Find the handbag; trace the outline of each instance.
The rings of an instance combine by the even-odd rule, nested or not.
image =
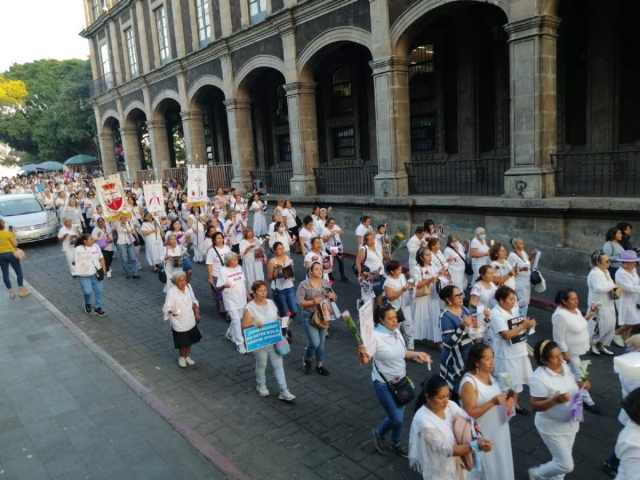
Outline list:
[[[364,248],[365,254],[364,258],[361,263],[361,271],[364,272],[369,272],[369,268],[364,265],[367,259],[368,250],[365,246]],[[359,275],[356,264],[356,260],[354,259],[352,266],[352,270],[354,274],[354,275],[358,276]],[[356,257],[357,259],[357,254]]]
[[[164,264],[161,264],[158,271],[158,278],[161,283],[166,284],[167,282],[167,275],[164,266]]]
[[[454,419],[453,424],[453,431],[457,446],[458,445],[467,445],[475,439],[481,436],[479,425],[473,420],[465,417],[461,415],[457,415]],[[475,460],[473,452],[472,452],[459,457],[463,467],[468,471],[472,471],[475,466]]]
[[[311,316],[310,321],[310,325],[318,329],[327,329],[329,326],[329,322],[324,320],[324,317],[320,308],[317,304],[312,315]]]
[[[96,276],[98,280],[98,281],[102,281],[104,279],[105,275],[104,269],[101,267],[98,269],[96,269]]]
[[[618,286],[613,289],[610,292],[611,299],[616,300],[620,299],[621,296],[623,292],[621,291],[621,287],[618,287]]]
[[[193,304],[192,302],[192,308],[194,315],[196,323],[200,323],[201,319],[201,313],[198,305],[194,302]],[[193,291],[191,285],[189,285],[189,289],[192,295],[193,296],[194,296]]]
[[[465,261],[465,274],[468,276],[473,276],[474,272],[473,267],[470,260],[466,260],[468,261]]]
[[[26,258],[26,254],[25,253],[22,249],[18,248],[16,248],[13,252],[14,257],[20,261],[24,260]]]
[[[533,285],[537,285],[542,283],[542,278],[540,272],[537,270],[532,270],[531,272],[530,279],[530,283]]]
[[[286,338],[283,337],[281,341],[277,342],[275,345],[275,350],[279,355],[283,356],[287,354],[291,351],[289,343]]]
[[[406,405],[415,399],[416,394],[414,385],[411,379],[406,375],[396,383],[390,384],[382,374],[378,368],[374,359],[373,363],[374,367],[387,386],[395,401],[398,406]]]

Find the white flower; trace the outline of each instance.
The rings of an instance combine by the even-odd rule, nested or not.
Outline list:
[[[581,361],[578,368],[582,374],[582,379],[584,380],[588,380],[589,376],[588,369],[591,364],[591,360],[583,360],[585,361]]]
[[[512,380],[513,382],[511,375],[507,372],[502,372],[497,374],[501,387],[502,390],[505,391],[509,390],[512,385]]]

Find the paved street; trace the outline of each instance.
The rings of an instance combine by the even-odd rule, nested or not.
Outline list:
[[[224,337],[227,325],[214,310],[204,266],[195,265],[193,286],[205,317],[200,328],[204,338],[192,351],[195,367],[180,370],[177,364],[169,326],[162,321],[161,308],[164,298],[162,286],[146,265],[140,281],[124,279],[118,259],[114,259],[114,277],[105,281],[104,317],[86,316],[78,282],[69,276],[59,244],[47,244],[25,246],[28,257],[23,264],[28,282],[137,380],[248,477],[258,479],[371,479],[420,478],[416,473],[409,471],[407,461],[393,456],[377,454],[370,440],[371,427],[379,422],[384,414],[370,386],[370,368],[359,367],[354,341],[342,322],[335,325],[327,342],[325,363],[332,376],[304,375],[300,366],[305,335],[299,320],[293,325],[294,341],[291,354],[285,357],[285,368],[290,389],[298,398],[293,405],[278,401],[275,383],[270,372],[267,378],[273,395],[265,399],[256,394],[253,356],[240,356]],[[574,449],[576,471],[566,478],[591,479],[609,478],[599,472],[601,463],[608,455],[620,428],[617,421],[620,387],[609,358],[593,359],[592,379],[594,399],[603,408],[604,414],[598,417],[587,412]],[[70,337],[72,349],[66,348],[64,356],[76,362],[72,380],[89,388],[97,386],[101,394],[89,393],[96,405],[119,401],[126,405],[135,404],[149,416],[154,416],[127,386],[113,379],[110,371],[73,339],[65,329],[51,320],[50,330]],[[25,381],[29,373],[12,367],[21,363],[21,355],[40,355],[47,364],[37,387],[43,399],[67,383],[45,379],[61,378],[59,363],[50,359],[63,354],[40,354],[37,342],[21,336],[13,343],[7,339],[24,333],[13,329],[8,337],[5,325],[2,344],[12,348],[4,349],[0,380],[7,394],[15,397],[19,389],[8,390],[8,383]],[[533,426],[533,416],[514,418],[511,427],[517,478],[525,480],[527,468],[547,460],[549,456]],[[175,430],[157,418],[151,423],[134,424],[135,430],[157,450],[149,434],[167,445],[169,436],[176,436]],[[339,307],[354,311],[359,292],[356,282],[348,284],[336,283]],[[550,311],[531,308],[529,313],[540,322],[535,339],[550,336]],[[201,465],[202,458],[183,448],[173,451],[172,458],[187,464]],[[42,317],[44,309],[32,298],[25,301],[29,324]],[[414,380],[421,380],[429,374],[425,366],[409,364],[409,373]],[[107,413],[101,418],[103,429],[117,422]],[[407,410],[405,436],[407,440],[412,413]],[[126,450],[113,445],[115,453],[127,454]],[[211,477],[194,473],[194,478],[216,478],[210,471]],[[298,264],[297,278],[304,276]],[[85,373],[90,365],[96,373]],[[3,300],[0,307],[5,308],[9,300]],[[436,361],[431,373],[439,371]],[[528,398],[524,395],[523,405],[528,406]],[[93,443],[93,434],[84,439]],[[116,410],[126,416],[126,408]],[[299,265],[302,257],[293,256]],[[1,442],[9,442],[3,433]]]

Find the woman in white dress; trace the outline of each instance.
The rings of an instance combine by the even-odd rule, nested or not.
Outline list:
[[[640,302],[640,279],[636,269],[640,260],[634,250],[623,251],[620,257],[621,267],[616,271],[615,278],[616,283],[624,288],[624,292],[616,302],[615,300],[618,311],[618,320],[620,327],[615,333],[619,335],[626,341],[631,334],[634,325],[640,324],[640,310],[637,306]]]
[[[513,267],[507,260],[507,253],[504,245],[497,243],[490,248],[489,252],[491,263],[490,264],[494,271],[493,281],[498,287],[503,285],[508,287],[515,291],[516,287],[515,278],[519,273],[517,269]]]
[[[433,342],[438,349],[442,350],[442,337],[439,325],[440,309],[440,300],[437,294],[435,286],[438,278],[438,272],[436,268],[432,266],[432,253],[427,247],[418,249],[417,258],[417,265],[412,269],[411,274],[414,281],[414,288],[416,288],[416,295],[415,302],[413,306],[413,336],[414,340],[427,340]]]
[[[157,265],[162,262],[161,257],[163,242],[163,233],[162,231],[155,221],[152,214],[148,213],[144,216],[144,221],[141,228],[141,232],[145,241],[145,252],[147,261],[155,273],[157,270]]]
[[[409,445],[409,460],[411,468],[422,474],[423,480],[463,480],[467,477],[457,457],[476,452],[491,452],[493,444],[489,439],[479,438],[467,444],[458,445],[454,436],[453,427],[454,420],[458,415],[471,421],[467,413],[455,403],[449,400],[450,391],[445,381],[442,377],[435,375],[425,382],[416,402],[417,411],[412,421],[411,426]]]
[[[248,288],[257,280],[264,280],[264,275],[263,260],[266,254],[262,248],[262,242],[256,238],[252,229],[248,227],[243,231],[243,239],[240,243],[239,247],[243,261],[242,266],[243,271]]]
[[[433,237],[427,241],[427,247],[432,253],[432,266],[439,272],[440,287],[443,288],[451,283],[451,277],[449,273],[449,263],[440,250],[441,246],[441,242],[439,238]]]
[[[495,354],[495,370],[499,373],[508,373],[512,380],[512,389],[515,393],[516,412],[522,415],[528,415],[529,412],[521,407],[518,402],[518,394],[523,391],[523,386],[528,384],[532,369],[528,356],[527,343],[528,330],[536,325],[536,320],[521,317],[514,290],[506,286],[502,286],[497,289],[495,296],[497,304],[491,311],[490,322],[492,337],[492,344]]]
[[[413,287],[412,283],[407,282],[404,274],[400,262],[391,259],[386,265],[387,277],[383,286],[387,300],[393,307],[397,313],[397,318],[404,341],[406,350],[410,351],[414,350],[414,341],[412,332],[411,297],[410,291]]]
[[[73,195],[69,200],[67,205],[63,206],[60,210],[60,214],[61,218],[70,218],[73,225],[82,228],[84,231],[85,227],[85,222],[76,198]]]
[[[449,267],[448,271],[451,277],[452,283],[462,291],[466,290],[468,283],[467,277],[465,274],[465,265],[467,253],[465,249],[465,245],[461,243],[456,235],[449,235],[447,239],[447,245],[443,253],[448,263]]]
[[[75,266],[73,265],[74,259],[74,249],[77,238],[82,235],[82,231],[79,225],[73,225],[71,217],[63,217],[62,221],[63,227],[58,232],[58,240],[62,245],[62,251],[64,252],[71,275],[75,278]]]
[[[253,227],[254,232],[257,237],[261,237],[267,234],[268,231],[266,215],[266,208],[265,204],[261,201],[259,195],[255,194],[253,200],[250,207],[254,214]]]
[[[484,228],[478,227],[475,231],[475,235],[469,246],[470,249],[471,261],[473,269],[473,278],[477,278],[479,275],[479,270],[481,266],[490,264],[489,255],[489,247],[486,242],[486,232]]]
[[[290,257],[290,248],[294,243],[296,239],[292,239],[288,231],[282,221],[276,221],[274,227],[274,232],[269,238],[269,246],[273,251],[275,242],[280,242],[283,247],[284,254]]]
[[[496,304],[495,297],[495,293],[498,287],[496,285],[493,281],[494,271],[491,266],[484,265],[480,268],[479,275],[471,290],[470,305],[475,308],[478,315],[478,320],[483,319],[488,322],[489,320],[490,311]]]
[[[240,254],[240,242],[243,236],[243,231],[246,225],[241,216],[235,210],[231,210],[227,219],[224,224],[224,233],[231,249],[235,253]]]
[[[184,261],[187,256],[186,250],[178,244],[176,236],[170,233],[167,233],[165,246],[162,250],[161,257],[164,262],[164,267],[167,278],[172,278],[174,273],[181,271],[185,271],[185,275],[187,273],[184,269]],[[171,283],[167,281],[162,292],[167,293],[172,287]]]
[[[238,255],[233,252],[229,252],[223,257],[225,266],[221,268],[217,278],[216,287],[222,294],[225,309],[231,318],[231,322],[225,336],[226,338],[234,343],[238,352],[243,355],[247,353],[242,332],[241,324],[243,311],[248,301],[251,301],[249,291],[246,287],[244,275],[242,269],[238,263]]]
[[[282,211],[282,217],[292,239],[293,238],[299,238],[299,234],[298,227],[296,220],[297,214],[290,201],[286,200],[284,203],[284,208]],[[295,251],[296,253],[300,252],[300,247],[298,242],[296,242],[295,247]]]
[[[217,311],[226,316],[227,313],[224,307],[224,301],[221,291],[217,290],[217,281],[221,268],[224,267],[224,258],[226,254],[231,252],[230,248],[224,243],[224,235],[219,232],[214,232],[211,239],[212,243],[211,248],[207,250],[206,259],[206,264],[208,279],[216,304]]]
[[[512,242],[513,251],[508,255],[507,260],[511,266],[519,272],[515,279],[516,293],[518,300],[518,304],[526,317],[530,301],[531,287],[531,267],[538,252],[535,248],[529,255],[526,254],[524,240],[521,238],[513,238]]]
[[[372,286],[376,301],[378,307],[382,301],[383,286],[384,281],[383,274],[384,269],[383,260],[375,245],[375,235],[373,231],[364,233],[362,246],[359,247],[358,253],[356,259],[356,268],[358,272],[358,277],[362,277],[363,271],[371,281],[369,282]]]
[[[590,310],[584,318],[578,307],[578,297],[576,292],[571,289],[557,291],[555,301],[557,308],[552,316],[553,334],[553,340],[557,342],[565,361],[568,365],[576,381],[581,381],[583,374],[580,369],[580,356],[586,354],[590,349],[590,342],[588,325],[587,321],[594,316],[594,312]],[[597,415],[602,411],[598,408],[587,390],[582,390],[582,395],[584,408]]]
[[[608,256],[602,252],[596,251],[591,255],[592,268],[588,276],[587,281],[589,290],[588,297],[588,305],[600,303],[597,316],[597,321],[599,329],[599,338],[592,338],[592,345],[591,352],[595,355],[599,355],[602,353],[613,356],[614,354],[607,348],[610,344],[615,333],[616,316],[614,300],[611,297],[611,291],[618,287],[611,278],[608,268],[610,264]]]
[[[202,214],[200,207],[195,206],[190,208],[190,213],[187,219],[187,223],[190,231],[191,231],[191,242],[193,246],[194,256],[193,260],[197,263],[202,263],[205,258],[206,252],[203,251],[207,221],[206,215]]]
[[[482,456],[482,472],[471,474],[472,478],[479,480],[515,480],[509,423],[510,413],[513,401],[502,390],[497,378],[493,375],[494,367],[494,355],[491,347],[483,343],[471,346],[465,367],[465,373],[460,383],[460,395],[461,405],[469,416],[475,419],[480,426],[485,437],[493,439],[494,444],[492,452]]]

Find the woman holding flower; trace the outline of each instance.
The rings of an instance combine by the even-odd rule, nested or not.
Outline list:
[[[438,272],[436,268],[432,266],[432,253],[427,247],[419,249],[416,255],[416,259],[417,265],[412,269],[411,273],[416,290],[415,301],[413,305],[413,313],[412,317],[415,321],[413,328],[413,334],[414,340],[428,340],[434,343],[437,349],[442,349],[442,336],[439,325],[440,313],[440,300],[436,291],[435,285],[438,278]]]
[[[592,267],[587,280],[589,289],[588,300],[589,304],[601,304],[598,309],[597,320],[599,331],[599,338],[592,337],[592,345],[591,352],[595,355],[599,355],[603,353],[607,355],[615,355],[611,351],[607,349],[611,342],[615,333],[616,315],[614,301],[611,296],[611,291],[618,287],[611,278],[608,268],[610,264],[609,256],[596,250],[591,256]]]
[[[262,261],[265,257],[265,253],[262,247],[262,243],[260,239],[255,237],[253,229],[246,227],[243,232],[243,239],[239,246],[241,254],[243,271],[248,287],[258,280],[264,280],[264,274]]]
[[[266,235],[268,230],[267,226],[266,211],[266,205],[260,200],[260,196],[256,193],[253,197],[253,200],[250,207],[254,214],[253,230],[254,230],[256,236],[261,236]]]
[[[571,289],[557,291],[555,301],[557,308],[552,317],[553,331],[553,340],[558,344],[564,360],[568,365],[576,381],[582,381],[586,376],[586,369],[589,363],[581,362],[580,355],[586,354],[590,348],[590,343],[587,320],[596,315],[592,308],[584,318],[578,307],[578,297],[576,292]],[[582,394],[584,408],[596,414],[601,412],[600,408],[595,404],[588,391],[583,389]]]
[[[624,292],[616,302],[618,313],[619,328],[616,332],[617,335],[621,335],[625,341],[629,338],[634,326],[640,324],[640,310],[637,306],[640,302],[640,278],[636,270],[640,259],[634,250],[627,250],[620,255],[619,260],[622,266],[616,271],[615,278],[616,283],[624,288]]]

